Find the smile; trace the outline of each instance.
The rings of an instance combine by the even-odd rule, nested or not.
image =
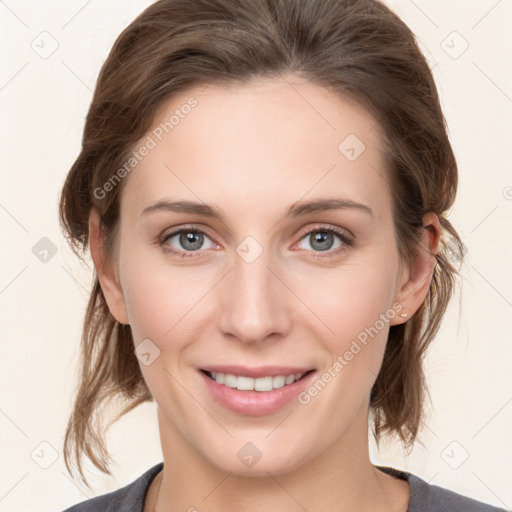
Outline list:
[[[205,385],[206,391],[219,405],[238,414],[250,416],[259,416],[270,414],[295,401],[299,393],[309,386],[317,373],[315,369],[299,368],[294,368],[295,372],[299,369],[300,373],[290,373],[291,368],[270,367],[255,369],[231,366],[232,374],[225,370],[226,373],[211,369],[201,369],[198,373]],[[243,375],[251,372],[253,376]],[[275,375],[267,375],[271,372]]]
[[[226,374],[218,372],[205,372],[208,376],[217,383],[231,388],[235,388],[241,391],[254,391],[267,392],[292,384],[301,379],[304,374],[300,373],[297,374],[270,376],[255,378],[240,375]]]

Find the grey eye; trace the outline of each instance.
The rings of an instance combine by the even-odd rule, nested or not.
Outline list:
[[[190,230],[182,230],[172,234],[167,237],[167,242],[171,245],[178,250],[192,251],[196,251],[202,248],[207,249],[213,247],[213,242],[203,233],[199,231],[188,229]],[[205,241],[210,240],[210,246],[206,247],[202,247]],[[178,239],[178,246],[171,244],[174,239]]]
[[[324,251],[337,248],[341,246],[343,241],[342,241],[340,236],[335,233],[325,230],[316,230],[305,235],[301,240],[305,240],[309,243],[309,247],[301,247],[309,250],[320,251]],[[339,241],[338,245],[334,245],[337,237]]]

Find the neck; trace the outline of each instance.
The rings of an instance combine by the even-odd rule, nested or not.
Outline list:
[[[149,510],[157,512],[169,512],[173,510],[183,510],[193,512],[206,509],[214,511],[233,509],[239,512],[259,512],[264,509],[280,512],[320,512],[359,511],[386,512],[392,510],[406,512],[409,500],[409,485],[377,470],[370,461],[367,435],[354,439],[350,431],[319,455],[292,469],[279,472],[266,471],[259,476],[242,475],[220,469],[209,462],[168,424],[159,410],[160,429],[164,460],[164,470],[154,482],[155,506]],[[356,424],[353,430],[367,433],[367,429],[362,429]]]

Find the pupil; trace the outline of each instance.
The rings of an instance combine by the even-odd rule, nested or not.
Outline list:
[[[333,241],[333,237],[332,233],[320,232],[316,232],[318,233],[312,235],[313,241],[311,244],[312,247],[320,251],[327,250],[331,248]]]
[[[203,241],[201,233],[193,232],[186,232],[181,234],[180,238],[180,242],[183,247],[190,250],[195,250],[201,247]]]

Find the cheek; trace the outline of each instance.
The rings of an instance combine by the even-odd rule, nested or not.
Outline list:
[[[207,285],[191,273],[176,270],[172,271],[170,266],[160,267],[147,263],[136,267],[130,266],[127,261],[124,283],[126,283],[125,290],[126,305],[135,347],[145,341],[151,355],[151,362],[147,365],[141,360],[140,366],[144,379],[153,395],[159,399],[166,396],[174,404],[182,400],[187,401],[180,394],[179,387],[173,386],[172,377],[181,365],[187,365],[189,350],[200,335],[195,331],[201,323],[199,316],[202,311],[201,299],[206,293],[208,289]],[[144,340],[151,340],[150,344]]]
[[[134,253],[124,261],[123,288],[126,306],[136,344],[147,337],[152,340],[159,346],[168,345],[171,338],[173,347],[177,347],[180,339],[187,339],[185,335],[180,336],[180,332],[195,322],[196,317],[202,312],[201,305],[208,291],[215,283],[212,273],[195,267],[183,268],[173,267],[162,260],[149,262],[147,258],[140,258]]]
[[[389,323],[398,313],[399,306],[394,302],[396,272],[398,268],[397,260],[391,252],[384,257],[375,256],[342,268],[334,269],[322,273],[318,272],[308,278],[309,288],[305,282],[298,291],[315,315],[311,315],[308,328],[314,338],[322,340],[323,347],[329,355],[325,365],[330,374],[325,377],[335,382],[334,386],[330,386],[332,393],[338,393],[346,403],[353,402],[354,406],[368,393],[380,369],[389,331]],[[345,393],[350,388],[350,394]]]
[[[373,262],[369,265],[353,265],[321,273],[317,272],[309,278],[308,283],[304,281],[298,291],[298,295],[303,297],[309,307],[326,326],[325,331],[331,334],[333,339],[342,340],[355,337],[367,327],[374,325],[382,315],[395,315],[392,307],[394,295],[395,270],[390,263],[383,263]]]

